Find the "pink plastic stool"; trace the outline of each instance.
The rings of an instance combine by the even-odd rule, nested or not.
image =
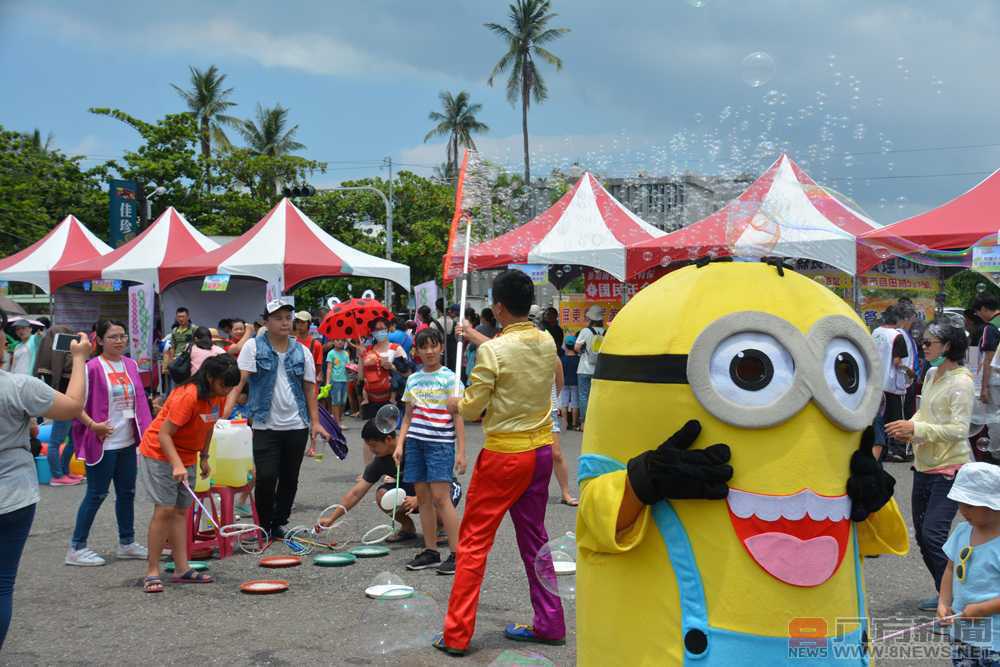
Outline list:
[[[203,511],[197,503],[192,503],[188,510],[187,533],[187,540],[188,554],[207,551],[214,549],[218,550],[218,559],[224,559],[231,554],[230,545],[227,539],[222,537],[214,526],[208,530],[202,531],[200,528]],[[212,493],[214,489],[195,493],[198,498],[212,514],[211,518],[220,526],[227,524],[222,518],[223,514]]]
[[[211,492],[220,495],[221,517],[220,525],[227,525],[235,523],[235,499],[237,494],[244,493],[248,494],[253,524],[260,525],[253,492],[253,485],[248,483],[242,487],[216,486],[211,487]],[[243,538],[239,535],[224,539],[229,553],[234,553],[237,546],[237,541]]]

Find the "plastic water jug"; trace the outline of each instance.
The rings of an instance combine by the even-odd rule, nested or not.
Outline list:
[[[196,463],[196,481],[194,490],[199,493],[208,491],[212,484],[212,480],[216,475],[216,469],[217,463],[214,437],[209,446],[209,465],[211,470],[210,477],[201,477],[200,460]]]
[[[252,453],[252,431],[245,421],[239,420],[220,420],[216,422],[213,437],[213,444],[216,458],[213,476],[216,484],[220,486],[239,487],[246,485],[253,460]]]

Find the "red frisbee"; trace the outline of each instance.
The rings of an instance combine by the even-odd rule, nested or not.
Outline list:
[[[301,558],[297,556],[271,556],[260,559],[259,566],[267,568],[286,568],[295,567],[301,565]]]
[[[289,582],[282,580],[249,580],[240,585],[240,589],[243,593],[260,595],[273,594],[284,592],[289,589]]]

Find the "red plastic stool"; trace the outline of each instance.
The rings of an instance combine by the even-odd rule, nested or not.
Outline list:
[[[241,487],[217,486],[211,487],[211,492],[220,495],[221,517],[220,525],[227,525],[235,523],[235,499],[237,494],[244,493],[248,494],[253,524],[260,525],[253,492],[253,485],[249,483]],[[238,542],[242,537],[238,535],[223,539],[227,544],[227,549],[230,554],[234,553]]]
[[[203,511],[197,503],[192,503],[188,510],[187,533],[187,546],[188,554],[209,552],[213,549],[217,549],[219,560],[231,555],[229,541],[222,537],[214,526],[210,530],[200,530]],[[214,489],[195,493],[198,498],[212,514],[211,518],[220,526],[226,523],[222,518],[223,514],[212,493]]]

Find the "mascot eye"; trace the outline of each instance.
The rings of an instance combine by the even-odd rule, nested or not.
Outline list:
[[[719,395],[735,403],[756,406],[769,405],[786,393],[793,383],[795,372],[794,362],[786,349],[772,336],[760,333],[740,333],[723,340],[713,353],[710,363],[710,373],[712,386]]]
[[[824,376],[829,387],[837,400],[846,407],[853,409],[859,406],[866,393],[868,378],[867,366],[863,356],[855,344],[845,338],[835,338],[830,343],[825,351],[823,364]]]

